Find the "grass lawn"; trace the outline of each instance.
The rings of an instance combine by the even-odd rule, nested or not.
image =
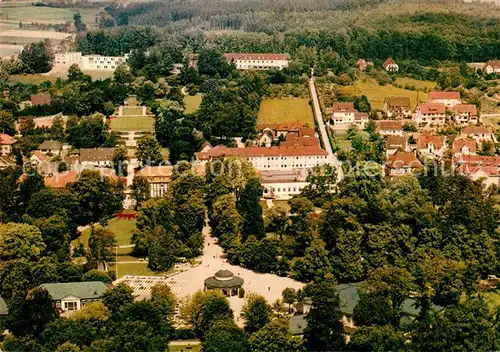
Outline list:
[[[59,23],[63,23],[67,21],[73,21],[73,15],[78,12],[81,14],[83,22],[90,25],[94,23],[96,14],[103,10],[100,8],[59,8],[39,6],[34,6],[29,3],[18,3],[14,4],[4,3],[0,8],[0,21],[5,22],[14,22],[18,23],[20,21],[26,22]]]
[[[201,344],[191,345],[174,345],[170,344],[168,348],[170,352],[200,352],[202,347],[202,345]],[[189,340],[179,340],[179,342],[185,342],[189,342]],[[193,340],[193,343],[199,343],[199,340]]]
[[[481,99],[481,114],[495,114],[500,113],[500,106],[497,106],[497,102],[494,100],[485,96],[484,95]],[[487,119],[483,118],[480,119],[485,123],[487,122]]]
[[[166,274],[163,272],[155,272],[151,270],[147,267],[148,263],[146,262],[142,262],[140,263],[118,263],[118,273],[117,277],[122,277],[126,275],[143,276],[163,276]],[[116,272],[116,268],[115,264],[110,264],[108,269]]]
[[[404,86],[406,85],[413,86],[417,89],[422,90],[426,89],[431,90],[435,88],[436,87],[436,83],[431,81],[420,80],[412,79],[414,78],[402,77],[397,77],[395,81],[396,84]]]
[[[186,106],[186,108],[185,112],[188,113],[192,113],[198,110],[202,100],[202,96],[201,94],[197,94],[192,96],[190,95],[185,95],[184,98],[184,102]]]
[[[47,75],[35,74],[31,74],[33,75],[10,75],[9,77],[9,81],[16,83],[21,82],[19,83],[30,84],[35,84],[37,85],[42,83],[46,81],[55,82],[57,78]]]
[[[412,109],[414,109],[418,102],[417,97],[420,102],[427,101],[427,93],[408,90],[397,88],[391,85],[381,86],[374,80],[370,78],[366,78],[361,81],[357,81],[354,85],[349,86],[339,87],[342,93],[355,96],[360,96],[365,95],[368,99],[371,105],[372,109],[382,109],[385,98],[389,96],[405,96],[410,98]]]
[[[116,241],[118,246],[123,245],[130,245],[130,239],[134,230],[136,229],[136,220],[129,220],[114,218],[109,221],[107,226],[105,228],[106,230],[111,232],[115,235]],[[88,239],[90,235],[90,228],[83,231],[80,237],[74,240],[73,240],[72,244],[76,246],[80,243],[83,243],[87,248],[88,244]]]
[[[337,145],[341,150],[345,150],[346,151],[351,150],[351,143],[347,138],[347,131],[332,131],[334,138],[335,136],[335,141]],[[363,131],[359,131],[359,133],[363,136],[365,140],[369,140],[369,136],[367,132]]]
[[[149,116],[122,116],[116,117],[111,119],[111,130],[116,132],[135,131],[149,131],[149,132],[153,130],[154,121],[153,117]]]
[[[114,75],[114,71],[93,70],[83,70],[82,72],[90,76],[94,80],[103,80],[108,78],[112,78]]]
[[[482,117],[481,120],[481,122],[485,125],[490,127],[496,130],[500,128],[500,117]]]
[[[312,110],[309,104],[309,99],[305,98],[283,98],[281,99],[264,99],[261,103],[258,115],[257,123],[282,123],[298,121],[306,123],[310,126],[314,126],[314,119]]]

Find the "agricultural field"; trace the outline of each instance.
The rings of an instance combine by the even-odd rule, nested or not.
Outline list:
[[[56,8],[40,6],[34,6],[30,3],[4,3],[0,5],[0,22],[7,23],[15,23],[16,25],[20,22],[26,23],[39,22],[37,23],[53,24],[64,23],[68,21],[73,21],[73,15],[78,12],[81,14],[83,22],[89,25],[95,24],[95,16],[104,9],[100,8]]]
[[[11,29],[0,32],[0,40],[2,43],[15,44],[19,45],[42,41],[43,40],[48,39],[53,43],[51,44],[56,44],[67,38],[73,35],[70,33],[65,33],[48,30],[32,30],[12,29]]]
[[[339,87],[339,90],[344,94],[356,96],[360,96],[365,95],[368,99],[371,105],[372,109],[382,109],[385,98],[389,96],[402,96],[409,97],[410,99],[412,109],[414,109],[418,103],[427,101],[427,93],[419,91],[414,91],[398,88],[391,85],[381,86],[375,80],[370,78],[367,78],[356,82],[354,85]]]
[[[191,113],[196,112],[199,108],[202,100],[202,96],[201,94],[197,94],[192,96],[190,95],[185,95],[184,97],[184,101],[186,108],[185,112],[188,114]]]
[[[9,77],[9,81],[16,83],[33,84],[38,85],[46,81],[55,82],[57,78],[52,76],[40,74],[24,75],[25,74],[21,75],[10,75]]]
[[[268,123],[282,123],[298,121],[308,124],[310,126],[314,126],[314,119],[311,107],[309,104],[309,99],[305,98],[282,98],[278,99],[264,99],[261,103],[258,115],[257,124]]]
[[[405,87],[406,86],[413,86],[415,89],[420,90],[432,90],[436,88],[436,83],[431,81],[420,80],[412,79],[414,78],[402,77],[397,77],[394,83],[397,85]]]

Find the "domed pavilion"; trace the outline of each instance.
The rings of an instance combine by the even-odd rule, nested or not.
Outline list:
[[[242,278],[234,275],[231,271],[227,270],[220,270],[215,273],[215,275],[208,278],[204,280],[204,290],[218,290],[222,292],[227,296],[232,296],[237,295],[244,282]]]

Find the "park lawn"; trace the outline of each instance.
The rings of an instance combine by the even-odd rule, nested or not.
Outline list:
[[[175,341],[171,341],[169,345],[168,350],[171,352],[201,352],[202,348],[202,346],[199,342],[199,340],[192,340],[192,342],[196,344],[192,345],[172,345],[172,342],[177,342]],[[179,340],[179,342],[188,342],[188,340]]]
[[[130,263],[118,263],[118,273],[117,277],[122,277],[126,275],[141,276],[163,276],[167,273],[163,272],[155,272],[151,270],[147,267],[148,264],[145,260],[144,262]],[[116,271],[116,267],[114,263],[109,263],[109,270]]]
[[[118,246],[130,244],[130,239],[132,235],[136,228],[136,221],[116,218],[112,218],[114,219],[109,220],[107,226],[104,228],[108,231],[112,232],[115,236],[116,241]],[[79,243],[83,243],[88,248],[88,241],[90,234],[90,228],[86,228],[78,238],[72,241],[73,246],[78,246]]]
[[[361,81],[357,81],[354,85],[340,87],[340,91],[344,94],[355,96],[360,96],[365,95],[370,103],[373,110],[374,109],[382,109],[385,98],[389,96],[402,96],[409,97],[412,109],[414,109],[419,101],[422,102],[427,101],[427,93],[408,90],[395,87],[391,85],[381,86],[375,80],[370,78],[366,78]],[[417,100],[418,95],[418,102]]]
[[[9,81],[12,82],[16,83],[33,84],[38,85],[46,81],[55,82],[57,78],[49,75],[33,74],[24,74],[22,75],[10,75],[9,77]]]
[[[415,89],[422,90],[428,89],[429,90],[436,88],[436,83],[432,81],[420,80],[415,79],[407,77],[400,77],[396,78],[395,83],[399,85],[405,86],[407,85],[416,87],[415,88]]]
[[[194,95],[185,95],[184,97],[184,101],[186,108],[185,113],[189,114],[190,113],[196,112],[199,108],[202,100],[202,94],[198,94]]]
[[[276,99],[264,99],[261,103],[258,115],[257,124],[274,123],[288,123],[298,121],[305,123],[312,127],[314,124],[314,119],[311,107],[309,104],[309,99],[305,98],[280,98]]]
[[[135,131],[153,131],[154,121],[153,117],[149,116],[120,116],[112,118],[110,126],[112,131],[116,132]]]

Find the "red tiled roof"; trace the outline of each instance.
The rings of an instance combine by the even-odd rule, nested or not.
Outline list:
[[[352,102],[338,102],[333,104],[333,112],[355,112],[354,105]]]
[[[412,152],[406,152],[399,150],[393,155],[389,156],[386,163],[388,167],[395,168],[407,167],[414,168],[420,168],[424,166],[420,162]]]
[[[78,180],[79,170],[70,170],[63,172],[59,173],[55,173],[50,176],[44,176],[44,183],[46,187],[55,188],[62,188],[69,184],[74,182]],[[113,180],[119,180],[115,173],[113,169],[101,168],[98,170],[102,176],[108,177]]]
[[[153,177],[158,176],[165,177],[169,177],[173,176],[173,171],[174,167],[169,165],[164,165],[166,166],[147,166],[138,172],[138,175],[145,177]]]
[[[475,153],[476,151],[476,144],[475,140],[471,139],[462,138],[460,139],[454,139],[452,149],[453,153],[461,153],[463,147],[467,147],[471,153]]]
[[[367,114],[369,113],[359,112],[356,111],[354,115],[355,120],[359,120],[368,119],[369,115]]]
[[[384,69],[388,66],[392,64],[396,64],[396,62],[390,57],[388,57],[385,62],[384,62],[382,66]]]
[[[306,147],[309,146],[317,146],[319,145],[319,141],[315,136],[313,137],[299,137],[293,134],[287,134],[285,141],[281,142],[280,145],[282,147],[287,147],[302,146]]]
[[[315,129],[313,128],[300,128],[299,131],[299,137],[306,137],[304,136],[314,137],[315,135]]]
[[[9,135],[3,133],[1,134],[0,135],[0,145],[11,145],[17,142],[17,140]]]
[[[500,156],[492,156],[470,155],[461,155],[461,156],[454,158],[454,162],[460,164],[465,164],[485,166],[493,166],[500,167]]]
[[[462,134],[470,135],[483,134],[489,134],[493,133],[487,128],[483,126],[480,126],[470,125],[463,128]]]
[[[417,145],[419,149],[423,149],[428,147],[428,145],[433,144],[434,144],[435,148],[439,149],[443,147],[445,138],[442,136],[438,136],[426,134],[423,134],[418,137],[417,141]]]
[[[454,110],[457,115],[458,114],[464,113],[468,113],[472,115],[477,115],[477,109],[475,105],[471,104],[459,104],[454,107]]]
[[[227,53],[223,56],[228,60],[289,60],[289,54],[264,53]]]
[[[301,128],[305,128],[306,124],[302,122],[298,121],[293,121],[295,122],[285,123],[273,123],[261,124],[257,124],[256,128],[258,131],[262,131],[267,128],[278,131],[297,131]]]
[[[36,150],[32,152],[32,156],[36,156],[40,161],[45,161],[47,158],[44,154],[37,150]]]
[[[40,105],[50,105],[52,100],[52,98],[50,94],[48,93],[37,93],[39,94],[32,95],[31,98],[31,103],[33,106]]]
[[[403,126],[403,121],[397,120],[380,120],[376,123],[378,123],[378,130],[402,130]]]
[[[446,110],[446,106],[442,103],[421,103],[418,108],[419,112],[423,114],[445,114]]]
[[[295,156],[328,156],[327,152],[318,146],[271,147],[259,147],[237,148],[228,148],[224,146],[218,145],[207,152],[197,153],[198,158],[202,160],[207,160],[213,158],[234,156],[247,157]]]
[[[386,144],[386,148],[392,149],[397,148],[404,148],[406,147],[407,139],[405,136],[399,136],[389,135],[391,136],[387,136],[385,146]]]
[[[435,92],[430,92],[428,96],[428,101],[431,102],[435,100],[449,100],[454,99],[459,100],[461,99],[460,94],[459,92],[445,92],[433,91]]]
[[[410,98],[408,97],[393,96],[389,97],[386,97],[385,100],[384,104],[387,104],[390,108],[405,107],[410,108]]]
[[[500,60],[489,60],[486,64],[485,66],[490,66],[494,68],[496,67],[500,67]]]
[[[500,172],[497,167],[493,166],[476,166],[467,164],[463,164],[457,167],[457,171],[461,174],[466,176],[470,176],[474,175],[478,173],[483,173],[489,176],[500,176]]]

